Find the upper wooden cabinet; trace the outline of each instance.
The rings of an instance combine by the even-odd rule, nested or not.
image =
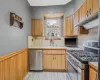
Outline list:
[[[67,36],[74,36],[74,21],[73,17],[75,16],[72,15],[67,17],[66,16],[65,20],[64,33],[65,38]]]
[[[93,0],[93,13],[94,15],[97,11],[98,13],[99,7],[98,3],[99,5],[99,0]]]
[[[83,21],[86,17],[86,3],[87,2],[83,3],[84,4],[80,7],[79,12],[80,17],[78,18],[80,18],[80,22]]]
[[[93,5],[92,7],[93,1],[91,0],[86,0],[85,5],[86,3],[86,17],[88,17],[92,15],[93,13]]]
[[[74,27],[75,25],[74,30],[74,35],[75,35],[88,34],[88,30],[87,30],[83,27],[81,26],[77,26],[76,28],[76,26],[80,21],[81,18],[81,20],[85,18],[85,16],[80,18],[80,17],[80,13],[82,15],[81,11],[80,10],[80,9],[76,11],[74,15]],[[83,4],[82,8],[84,6]],[[85,15],[85,14],[84,13],[84,15]]]
[[[79,10],[77,10],[74,15],[74,26],[76,26],[79,22]]]
[[[86,3],[86,17],[88,17],[92,15],[93,15],[98,12],[99,8],[98,4],[98,0],[86,0],[85,5]]]
[[[39,36],[43,36],[43,23],[42,19],[32,19],[32,36],[36,37]]]
[[[87,18],[93,15],[98,12],[99,7],[98,6],[98,0],[86,0],[78,10],[79,10],[79,14],[80,18],[79,16],[79,22],[81,22]]]

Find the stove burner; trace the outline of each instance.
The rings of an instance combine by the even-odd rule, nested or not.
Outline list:
[[[68,52],[78,59],[82,60],[80,61],[85,61],[89,62],[94,61],[92,62],[97,61],[98,61],[98,55],[93,53],[82,50],[68,50]]]

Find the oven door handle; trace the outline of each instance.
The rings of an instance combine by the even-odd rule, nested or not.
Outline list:
[[[78,67],[77,67],[72,63],[71,62],[69,59],[67,59],[70,65],[74,66],[72,67],[74,68],[78,71],[77,72],[81,73],[83,71]]]

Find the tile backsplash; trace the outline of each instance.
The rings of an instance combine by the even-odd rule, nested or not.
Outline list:
[[[35,38],[31,36],[28,36],[28,48],[37,47],[45,47],[50,46],[50,40],[45,40],[45,37],[41,37]],[[94,29],[89,29],[89,34],[83,35],[78,36],[78,46],[82,48],[83,48],[84,41],[90,40],[94,40],[98,41],[98,28],[92,28]],[[58,46],[63,47],[64,45],[64,37],[62,37],[61,40],[54,40],[54,46]]]
[[[78,44],[79,46],[83,46],[84,41],[90,40],[94,40],[98,41],[98,28],[91,28],[93,29],[89,29],[89,34],[83,35],[78,36]]]
[[[45,37],[39,37],[35,38],[31,36],[28,36],[28,48],[35,47],[43,47],[50,46],[50,40],[45,40]],[[61,40],[54,40],[54,46],[62,46],[60,47],[64,46],[64,38],[61,38]],[[32,40],[33,40],[33,41],[32,42]]]

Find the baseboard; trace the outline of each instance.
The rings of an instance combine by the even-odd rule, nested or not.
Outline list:
[[[50,69],[45,69],[42,71],[49,72],[66,72],[66,70],[65,69],[61,70],[55,69],[56,70]]]
[[[20,80],[24,80],[26,75],[29,73],[27,72],[23,78]]]

